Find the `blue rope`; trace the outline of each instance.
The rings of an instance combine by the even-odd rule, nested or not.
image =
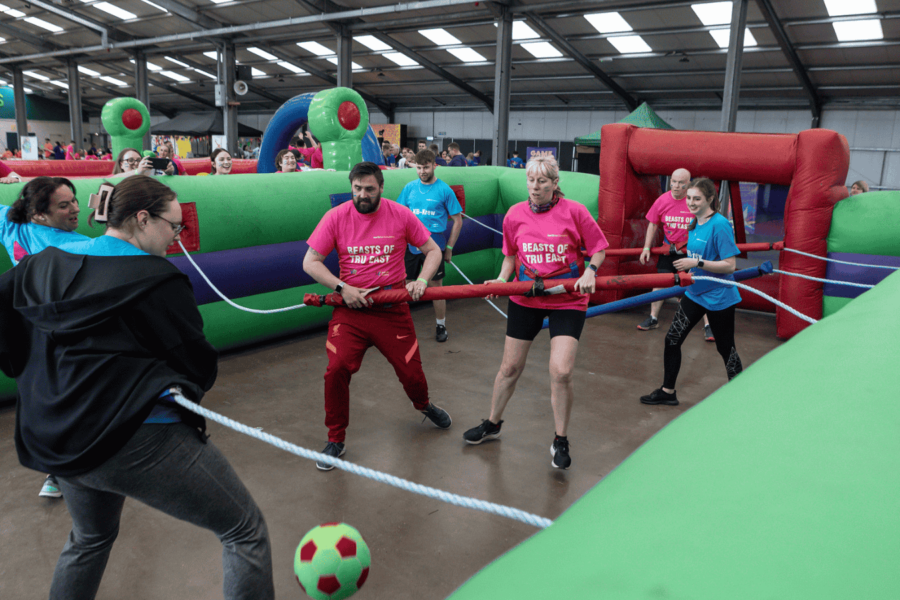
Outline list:
[[[394,476],[347,462],[337,458],[297,446],[272,435],[250,427],[202,407],[179,394],[172,394],[173,399],[183,407],[206,418],[298,456],[332,465],[339,469],[365,477],[408,491],[455,505],[478,510],[516,520],[540,528],[545,528],[553,524],[551,520],[513,508],[442,491],[437,489],[407,481]]]

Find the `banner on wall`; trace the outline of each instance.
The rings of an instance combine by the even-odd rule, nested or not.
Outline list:
[[[210,155],[214,151],[219,148],[226,148],[226,136],[222,135],[211,135],[212,141],[212,146],[210,150]]]
[[[22,139],[21,147],[22,157],[25,160],[39,160],[39,148],[37,136],[27,136]]]
[[[526,162],[534,158],[543,156],[544,157],[551,157],[558,160],[556,147],[526,147]]]

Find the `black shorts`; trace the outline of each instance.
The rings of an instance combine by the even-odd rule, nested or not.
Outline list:
[[[415,281],[420,277],[421,271],[425,261],[425,254],[421,253],[417,254],[413,254],[407,246],[405,257],[406,280]],[[445,263],[442,257],[436,274],[432,278],[433,281],[441,281],[445,275]]]
[[[550,338],[560,335],[569,336],[579,340],[583,329],[585,320],[585,311],[570,309],[540,309],[521,306],[511,300],[508,303],[507,337],[527,341],[533,341],[542,328],[544,318],[549,317]]]
[[[678,271],[674,266],[674,261],[684,258],[688,258],[686,254],[663,254],[659,256],[657,266],[657,273],[677,273]]]

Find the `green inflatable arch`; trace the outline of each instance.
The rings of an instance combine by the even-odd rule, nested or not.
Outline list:
[[[894,273],[873,289],[754,363],[742,374],[658,433],[551,525],[482,570],[451,596],[451,600],[524,600],[552,598],[742,600],[781,599],[900,599],[900,499],[900,404],[897,393],[900,326],[897,310],[900,294],[900,273]]]

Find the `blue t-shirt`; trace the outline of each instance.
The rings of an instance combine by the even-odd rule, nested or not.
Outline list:
[[[453,167],[466,167],[468,166],[467,162],[465,158],[462,154],[458,154],[452,158],[448,166]]]
[[[721,214],[717,213],[702,225],[697,225],[688,235],[687,253],[689,258],[711,261],[719,261],[738,255],[740,251],[735,244],[731,223]],[[722,310],[741,302],[741,297],[736,287],[698,280],[687,289],[686,296],[710,311]],[[695,267],[690,274],[697,276],[702,276],[734,281],[734,276],[714,273]]]
[[[0,237],[2,237],[2,242],[14,266],[26,255],[35,254],[48,247],[61,247],[65,244],[89,240],[89,238],[79,233],[66,231],[52,227],[30,223],[21,224],[10,222],[8,216],[9,207],[0,205]]]
[[[446,240],[444,236],[449,216],[460,214],[462,209],[455,194],[448,184],[438,179],[433,184],[425,185],[419,178],[405,185],[396,202],[410,209],[432,234],[432,239],[434,239],[442,251],[446,249]],[[421,254],[417,247],[410,245],[410,251],[415,254]]]
[[[524,168],[524,161],[519,157],[514,157],[507,160],[507,166],[511,168]]]
[[[448,166],[447,161],[438,155],[435,159],[435,164],[439,166]]]
[[[72,243],[59,248],[71,254],[79,254],[89,256],[128,256],[149,255],[147,253],[128,242],[108,235],[104,235],[93,239],[86,238],[87,241]],[[166,398],[171,394],[166,390],[158,398],[164,401],[156,403],[144,423],[155,424],[161,424],[176,423],[182,421],[177,406],[172,400]]]

